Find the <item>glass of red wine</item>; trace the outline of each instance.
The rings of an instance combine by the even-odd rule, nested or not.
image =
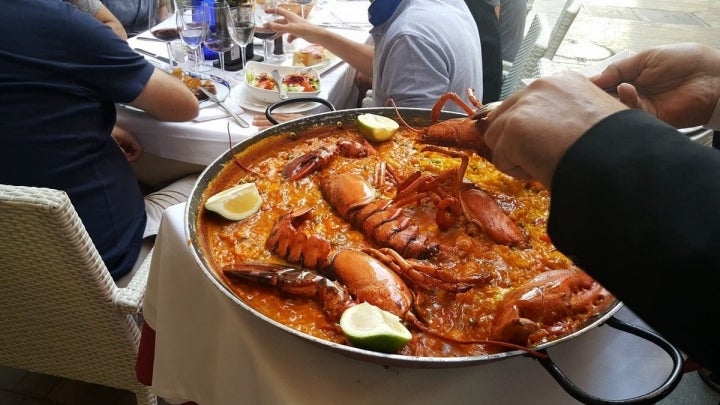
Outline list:
[[[151,6],[148,12],[148,25],[150,33],[156,38],[166,43],[170,66],[174,66],[176,64],[173,57],[173,53],[171,47],[171,42],[180,38],[176,23],[175,12],[175,4],[174,0],[151,0]]]
[[[231,15],[229,5],[223,0],[218,0],[210,3],[205,3],[206,11],[208,18],[208,27],[204,42],[207,48],[218,53],[220,64],[220,69],[225,71],[224,53],[232,49],[234,42],[232,36],[234,29],[234,22]]]
[[[280,17],[275,13],[267,13],[265,9],[276,9],[278,6],[278,0],[257,0],[255,4],[256,5],[255,14],[255,27],[254,36],[259,39],[263,40],[264,61],[268,63],[273,63],[277,59],[273,54],[273,41],[278,34],[278,33],[265,26],[265,23],[273,21]]]

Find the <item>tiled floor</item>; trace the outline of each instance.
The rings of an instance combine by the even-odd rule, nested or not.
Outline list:
[[[569,30],[553,61],[557,64],[573,68],[587,66],[626,49],[637,50],[649,46],[676,42],[695,41],[720,48],[720,0],[688,0],[680,2],[675,0],[586,0],[576,20]],[[0,405],[126,405],[135,404],[135,394],[126,391],[13,369],[0,366]],[[693,371],[684,375],[679,385],[668,398],[661,401],[661,405],[720,405],[720,394],[707,386]],[[556,19],[565,0],[534,0],[534,9],[546,13],[551,24]]]

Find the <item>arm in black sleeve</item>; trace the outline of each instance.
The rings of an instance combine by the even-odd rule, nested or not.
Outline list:
[[[720,289],[720,151],[694,143],[685,135],[639,110],[625,110],[610,116],[593,127],[571,147],[559,164],[553,180],[548,232],[555,245],[626,304],[653,328],[670,340],[697,362],[716,371],[720,370],[720,346],[708,327],[718,316]]]

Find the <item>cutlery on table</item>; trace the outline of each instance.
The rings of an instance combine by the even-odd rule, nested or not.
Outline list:
[[[217,96],[201,86],[198,86],[198,89],[205,94],[208,98],[227,112],[241,127],[245,128],[249,128],[251,126],[236,113],[221,101],[217,97]]]
[[[283,87],[282,86],[282,79],[281,77],[278,69],[273,69],[271,73],[272,77],[276,81],[277,87],[279,94],[279,98],[282,100],[287,99],[288,97]]]
[[[132,49],[141,54],[152,57],[153,58],[168,64],[170,64],[170,62],[169,58],[159,55],[156,54],[152,52],[139,48],[134,48]]]
[[[298,69],[291,72],[287,75],[286,76],[296,75],[300,75],[301,74],[306,73],[312,69],[316,69],[318,70],[323,68],[329,65],[330,61],[326,61],[319,63],[315,65],[307,66],[298,68]]]

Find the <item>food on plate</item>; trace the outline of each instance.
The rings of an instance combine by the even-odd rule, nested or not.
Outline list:
[[[438,146],[440,136],[450,137],[469,127],[466,118],[456,118],[425,127],[431,118],[416,117],[408,125],[396,115],[389,116],[401,123],[390,141],[370,144],[360,132],[357,119],[351,114],[331,123],[295,128],[254,139],[249,145],[235,151],[202,190],[201,202],[236,184],[254,182],[263,198],[263,209],[241,222],[228,222],[200,206],[195,223],[198,248],[212,270],[232,294],[263,315],[299,332],[334,343],[354,345],[357,331],[349,337],[342,329],[342,313],[365,302],[397,316],[413,337],[396,352],[401,356],[454,357],[486,355],[551,342],[587,326],[615,303],[614,297],[553,246],[546,232],[550,200],[549,191],[539,183],[511,178],[470,148]],[[432,132],[437,142],[428,145],[426,134]],[[420,114],[401,110],[400,115]]]
[[[399,124],[394,120],[390,118],[375,114],[360,114],[357,118],[359,130],[364,137],[370,141],[377,142],[383,142],[389,140],[399,128]]]
[[[410,341],[412,337],[411,333],[402,323],[398,316],[365,302],[346,309],[341,316],[339,324],[344,334],[355,347],[387,353],[394,353],[398,351]]]
[[[213,94],[217,94],[217,90],[215,84],[209,79],[202,79],[194,75],[192,75],[186,72],[181,68],[174,68],[171,73],[175,77],[181,80],[193,93],[199,101],[205,100],[209,97],[197,88],[201,86]]]
[[[319,80],[317,76],[305,73],[299,74],[291,74],[282,77],[282,86],[286,92],[314,92],[320,90]],[[255,87],[267,90],[277,90],[277,81],[268,73],[263,72],[259,73],[247,72],[246,75],[247,83]]]
[[[217,213],[229,220],[237,221],[242,220],[258,212],[262,204],[262,199],[254,183],[239,184],[228,189],[220,192],[207,199],[205,203],[205,208],[209,210]]]
[[[329,60],[332,55],[329,51],[320,45],[316,44],[312,44],[293,52],[293,65],[308,66],[312,66]]]

